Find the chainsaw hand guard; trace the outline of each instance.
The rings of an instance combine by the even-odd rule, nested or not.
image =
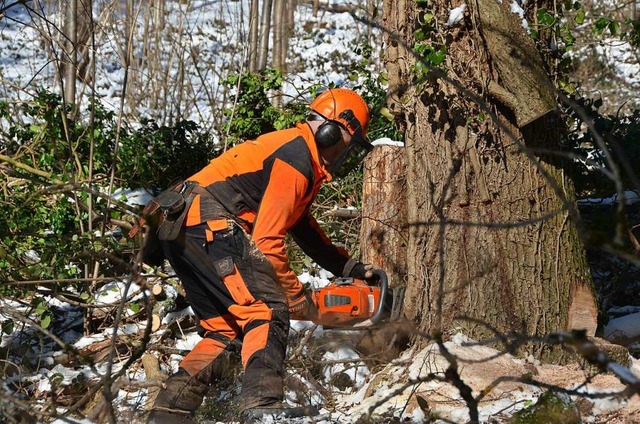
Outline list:
[[[306,320],[313,321],[317,319],[318,313],[317,307],[312,298],[311,293],[303,288],[301,292],[289,299],[289,314],[291,319],[300,320]]]

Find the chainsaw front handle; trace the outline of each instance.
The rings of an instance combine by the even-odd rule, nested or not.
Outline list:
[[[389,290],[388,285],[388,279],[387,275],[384,270],[380,269],[374,269],[370,271],[374,274],[373,275],[378,277],[378,284],[380,288],[380,298],[378,307],[373,316],[370,318],[354,325],[354,327],[366,327],[371,326],[377,324],[383,320],[384,316],[384,311],[385,305]]]

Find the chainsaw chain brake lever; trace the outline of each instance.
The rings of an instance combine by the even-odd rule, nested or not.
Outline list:
[[[339,286],[352,284],[354,279],[351,277],[340,277],[334,279],[334,283]]]
[[[372,271],[375,277],[378,277],[377,284],[380,288],[380,297],[378,307],[376,311],[372,317],[366,320],[355,325],[354,327],[366,327],[371,326],[377,324],[383,320],[385,313],[385,306],[387,299],[389,295],[388,279],[387,275],[384,270],[380,269],[374,269],[370,271]]]

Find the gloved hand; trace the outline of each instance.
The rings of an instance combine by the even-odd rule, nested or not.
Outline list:
[[[312,298],[310,291],[303,289],[297,294],[289,298],[289,314],[291,319],[300,320],[313,321],[317,318],[318,312],[317,307]]]
[[[356,278],[362,280],[369,280],[373,279],[374,275],[372,271],[374,269],[373,265],[369,264],[365,264],[361,262],[357,262],[353,267],[349,275],[351,277]]]

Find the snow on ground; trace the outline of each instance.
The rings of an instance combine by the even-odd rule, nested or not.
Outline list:
[[[457,389],[443,381],[449,362],[434,343],[420,350],[412,349],[405,351],[401,356],[374,373],[354,349],[360,333],[356,331],[323,329],[307,322],[292,321],[292,338],[315,330],[312,339],[330,343],[318,360],[322,368],[322,377],[317,382],[330,394],[331,398],[316,391],[314,385],[307,381],[294,369],[287,370],[290,376],[310,388],[311,394],[303,398],[320,408],[320,417],[290,421],[299,423],[346,424],[361,416],[395,417],[406,422],[423,422],[427,414],[435,415],[451,422],[465,422],[468,418],[468,410]],[[484,391],[485,396],[478,405],[481,422],[508,417],[518,410],[536,401],[544,391],[534,385],[518,382],[494,383],[501,377],[519,378],[528,375],[536,381],[568,389],[578,389],[588,397],[580,402],[584,422],[601,422],[602,417],[614,415],[629,420],[640,419],[640,400],[638,396],[626,400],[613,395],[626,387],[612,374],[592,375],[577,365],[561,366],[545,364],[535,360],[523,360],[479,344],[461,334],[455,334],[444,345],[448,352],[457,358],[461,378],[473,391],[474,397]],[[31,384],[35,395],[43,395],[66,386],[72,387],[80,381],[98,381],[107,370],[106,362],[98,362],[94,368],[86,365],[70,367],[45,359],[47,365],[32,375],[21,377],[22,384]],[[133,423],[143,421],[146,389],[135,388],[135,384],[145,382],[144,372],[140,366],[132,366],[125,375],[132,386],[119,391],[115,403],[119,411],[128,410]],[[191,350],[201,339],[195,332],[178,331],[173,342],[164,338],[166,327],[152,336],[151,344],[161,342],[167,347],[182,350]],[[73,346],[80,349],[112,338],[113,328],[108,328],[89,337],[76,338]],[[175,353],[169,355],[162,367],[164,373],[169,374],[176,371],[182,356]],[[144,321],[139,323],[122,325],[119,334],[140,335],[146,325]],[[109,302],[116,302],[124,292],[120,283],[105,290]],[[315,276],[303,272],[301,279],[324,285],[328,280],[327,275]],[[640,360],[629,357],[630,372],[636,374],[631,378],[640,378]],[[639,328],[640,317],[636,314],[625,317],[630,328]],[[295,403],[300,400],[298,391],[289,389],[286,394],[289,401]],[[114,361],[112,372],[116,372],[124,365],[125,357]],[[40,358],[51,358],[53,345],[40,354]],[[3,347],[15,340],[15,332],[13,338],[3,334]],[[611,393],[607,398],[588,398],[599,393]],[[193,315],[189,308],[179,313],[182,317]],[[299,346],[290,346],[295,351]],[[311,351],[302,351],[306,356]]]
[[[606,206],[618,203],[622,197],[617,193],[609,197],[603,198],[591,198],[579,199],[578,202],[579,205],[593,206]],[[636,190],[628,190],[623,193],[626,206],[632,205],[640,201],[640,193]]]
[[[480,420],[485,423],[492,418],[505,418],[538,398],[544,391],[534,386],[517,382],[493,383],[501,376],[520,378],[525,375],[531,375],[534,380],[555,385],[569,389],[579,387],[582,392],[587,394],[612,393],[623,390],[624,386],[612,375],[599,375],[584,385],[588,372],[577,367],[564,367],[525,361],[508,355],[499,355],[495,349],[478,345],[463,335],[457,334],[444,344],[447,350],[458,358],[461,378],[472,388],[475,397],[483,390],[489,393],[479,404]],[[393,363],[387,366],[365,385],[356,392],[339,400],[339,410],[349,410],[355,416],[368,413],[371,407],[384,401],[384,405],[375,410],[377,414],[382,414],[386,408],[395,408],[394,416],[407,418],[414,422],[422,420],[424,413],[414,397],[420,396],[427,402],[431,413],[454,422],[466,422],[469,418],[464,403],[457,390],[450,385],[432,381],[424,382],[406,387],[407,381],[424,379],[431,373],[442,377],[449,363],[439,351],[437,345],[433,344],[417,352],[412,350],[406,352]],[[635,414],[639,418],[640,396],[629,400],[603,399],[588,399],[592,407],[601,415],[613,412]],[[640,366],[640,361],[632,359],[634,368]],[[590,422],[590,417],[582,415],[586,422]]]

